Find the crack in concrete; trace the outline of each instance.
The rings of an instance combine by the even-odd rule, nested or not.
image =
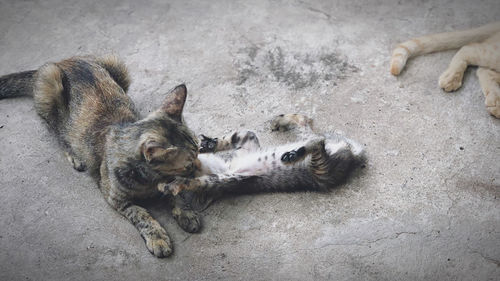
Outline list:
[[[288,255],[292,255],[297,253],[300,252],[305,252],[324,249],[325,248],[333,246],[370,246],[368,245],[384,240],[391,239],[398,239],[401,235],[405,234],[410,235],[415,235],[419,232],[405,231],[401,231],[403,232],[397,232],[392,235],[384,237],[379,238],[374,240],[370,240],[362,242],[350,243],[329,243],[324,245],[320,247],[308,248],[301,248],[294,251],[283,253],[276,253],[278,254],[272,256],[273,258],[276,257],[280,257]],[[269,255],[264,255],[266,256],[261,256],[251,257],[254,258],[260,258],[265,257],[269,258],[271,256]],[[365,256],[362,257],[367,257],[372,255],[373,254],[369,254]]]
[[[304,8],[311,12],[318,14],[323,15],[328,21],[332,19],[332,15],[321,10],[308,5],[309,4],[303,1],[299,1],[299,3],[304,5]]]
[[[366,246],[383,240],[392,239],[396,239],[403,234],[414,235],[418,233],[416,232],[408,232],[404,231],[406,232],[396,232],[395,235],[388,236],[379,238],[374,240],[370,240],[362,242],[352,243],[329,243],[322,246],[321,247],[313,248],[310,250],[317,249],[322,249],[326,247],[333,246],[344,246],[349,245]]]

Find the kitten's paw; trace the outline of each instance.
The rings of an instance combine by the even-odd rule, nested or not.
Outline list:
[[[149,251],[154,255],[159,258],[162,258],[167,257],[171,255],[173,251],[173,248],[169,239],[168,236],[166,236],[161,238],[155,237],[151,237],[145,238],[146,242],[146,245]]]
[[[286,164],[291,164],[296,162],[302,160],[305,155],[306,150],[304,146],[303,146],[295,150],[289,151],[284,153],[281,157],[281,161]]]
[[[201,135],[200,146],[199,152],[202,153],[204,153],[215,152],[217,145],[218,139],[216,138],[211,138],[204,135]]]
[[[280,114],[271,120],[271,126],[270,126],[272,131],[287,131],[297,127],[302,127],[311,126],[312,124],[312,119],[311,119],[304,115],[298,114]]]
[[[485,98],[485,102],[486,108],[489,113],[497,118],[500,118],[500,89],[499,87],[495,85],[496,87],[492,89],[488,89],[484,92]]]
[[[67,152],[65,152],[66,157],[71,164],[74,169],[80,172],[82,172],[86,170],[87,168],[84,162],[79,160],[72,156]]]
[[[439,85],[444,91],[449,92],[454,91],[461,87],[462,83],[463,75],[464,73],[460,71],[458,72],[452,69],[448,69],[440,76],[439,81]]]
[[[197,190],[199,186],[199,180],[180,177],[176,177],[174,180],[168,183],[160,183],[157,185],[157,189],[161,192],[165,194],[171,194],[175,196],[184,190]]]
[[[201,220],[199,215],[195,212],[191,210],[183,210],[180,208],[176,207],[172,210],[172,214],[174,218],[177,222],[180,227],[185,231],[190,233],[194,233],[198,232],[201,228]]]

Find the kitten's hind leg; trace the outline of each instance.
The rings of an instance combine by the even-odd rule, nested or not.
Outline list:
[[[485,97],[485,104],[488,112],[497,118],[500,118],[500,73],[486,68],[480,67],[476,73],[478,77],[483,93]]]
[[[314,139],[310,140],[302,146],[296,149],[288,151],[282,154],[281,161],[286,164],[291,164],[295,163],[304,159],[307,155],[316,153],[325,149],[325,137],[319,137]]]
[[[310,155],[310,161],[307,162],[308,167],[314,178],[319,190],[326,190],[330,187],[339,184],[349,173],[354,168],[355,164],[363,161],[363,150],[358,144],[351,140],[347,139],[332,140],[332,139],[317,138],[309,141],[303,146],[295,150],[286,152],[282,155],[281,159],[284,164],[293,164],[303,160],[308,155]]]

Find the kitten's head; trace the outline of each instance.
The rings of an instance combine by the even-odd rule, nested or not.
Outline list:
[[[191,131],[185,124],[182,117],[183,108],[187,97],[187,90],[185,85],[179,85],[170,91],[159,109],[152,113],[141,122],[144,129],[141,134],[139,142],[139,148],[141,156],[153,170],[165,176],[186,176],[190,174],[199,166],[197,158],[198,152],[198,140]]]

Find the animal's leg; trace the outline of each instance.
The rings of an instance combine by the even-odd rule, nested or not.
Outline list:
[[[468,65],[468,59],[475,55],[476,51],[474,45],[469,45],[463,47],[456,53],[448,67],[446,71],[440,76],[439,81],[439,86],[447,92],[454,91],[461,87],[464,73]]]
[[[212,152],[216,152],[229,150],[234,149],[241,150],[245,152],[254,151],[258,150],[260,148],[260,144],[257,136],[254,132],[250,131],[244,131],[240,132],[235,132],[231,134],[226,135],[220,138],[211,138],[203,135],[200,144],[200,153]]]
[[[229,192],[233,189],[253,183],[259,179],[259,176],[254,175],[232,174],[209,174],[211,175],[206,175],[195,178],[186,178],[178,177],[173,181],[169,183],[160,183],[158,186],[158,190],[163,193],[177,195],[182,192],[191,191],[198,191],[209,194],[216,195],[221,194],[225,192]]]
[[[175,205],[172,210],[172,214],[174,218],[177,222],[180,227],[185,231],[190,233],[194,233],[199,231],[201,227],[201,220],[199,214],[195,212],[192,208],[191,204],[194,199],[195,193],[190,191],[183,191],[175,197]]]
[[[108,196],[107,200],[110,205],[115,208],[118,212],[129,220],[137,229],[144,240],[149,251],[157,257],[161,258],[169,256],[173,250],[170,239],[167,234],[164,228],[149,214],[147,210],[128,201],[116,201],[109,197]]]
[[[312,130],[312,120],[306,116],[299,114],[282,114],[275,117],[271,122],[271,131],[288,131],[293,129],[304,130]]]
[[[77,158],[74,154],[66,150],[65,155],[67,159],[72,165],[74,169],[80,172],[87,170],[85,169],[87,168],[85,163]]]
[[[486,68],[480,67],[476,73],[480,83],[483,93],[485,97],[485,104],[488,112],[497,118],[500,118],[500,73]]]
[[[281,161],[286,164],[292,164],[302,160],[309,154],[315,154],[322,153],[325,149],[325,137],[319,137],[308,141],[306,144],[296,149],[288,151],[282,154]]]
[[[170,239],[167,234],[165,229],[150,215],[147,210],[139,206],[133,204],[121,190],[117,187],[112,185],[109,175],[107,166],[105,165],[106,161],[105,158],[100,170],[101,178],[99,185],[101,191],[108,204],[129,220],[137,229],[144,240],[149,251],[157,257],[168,257],[173,251],[172,245]]]
[[[303,161],[306,155],[310,155],[310,161],[307,162],[308,167],[312,174],[319,190],[325,190],[329,187],[338,184],[348,173],[356,161],[362,161],[362,150],[359,145],[350,140],[344,139],[344,140],[332,142],[321,138],[317,138],[310,141],[300,148],[284,153],[280,159],[286,164],[291,164]]]
[[[130,77],[128,73],[127,69],[124,63],[116,56],[112,55],[107,55],[109,56],[104,56],[96,59],[96,62],[106,69],[115,82],[127,93],[130,83]]]
[[[439,77],[439,86],[446,91],[453,91],[461,87],[462,83],[463,75],[468,65],[475,65],[497,70],[500,71],[500,33],[498,33],[482,43],[475,43],[467,45],[461,48],[453,58],[447,70]]]

